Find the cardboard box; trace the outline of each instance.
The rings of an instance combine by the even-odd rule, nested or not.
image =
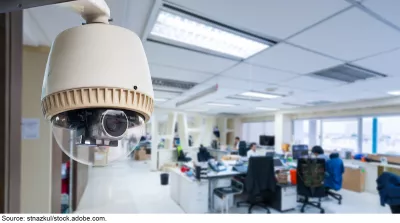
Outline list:
[[[356,192],[364,192],[365,190],[365,170],[361,168],[354,168],[346,167],[345,170],[345,172],[343,176],[343,183],[342,187],[345,189]]]
[[[146,151],[144,148],[140,148],[142,149],[135,151],[135,160],[147,160],[147,156]]]

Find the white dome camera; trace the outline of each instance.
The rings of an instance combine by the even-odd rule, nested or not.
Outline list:
[[[147,59],[141,41],[137,35],[128,29],[107,24],[110,17],[108,8],[104,1],[86,0],[69,3],[73,8],[78,10],[86,21],[84,25],[66,30],[59,34],[52,45],[49,55],[45,72],[41,100],[42,110],[45,118],[51,121],[53,134],[61,149],[72,158],[81,163],[92,165],[96,159],[107,157],[108,163],[129,155],[144,134],[145,123],[149,120],[153,110],[153,89]]]

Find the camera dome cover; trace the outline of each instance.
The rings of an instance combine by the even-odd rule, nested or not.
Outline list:
[[[99,24],[93,23],[69,29],[59,34],[52,45],[48,59],[43,84],[41,100],[42,110],[45,117],[50,120],[55,115],[67,111],[88,108],[109,108],[130,110],[141,114],[146,122],[150,119],[153,109],[153,93],[151,77],[146,56],[141,41],[137,35],[128,29],[107,24]]]

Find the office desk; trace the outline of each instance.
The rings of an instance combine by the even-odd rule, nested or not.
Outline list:
[[[231,154],[230,153],[230,151],[226,150],[215,149],[211,148],[207,148],[207,149],[211,156],[212,156],[217,160],[221,160],[221,158],[225,155]]]
[[[209,208],[208,197],[209,197],[208,182],[204,181],[200,181],[194,180],[188,177],[177,168],[172,168],[170,172],[170,195],[173,200],[187,213],[207,213]]]
[[[400,165],[387,164],[383,164],[378,162],[364,162],[357,160],[343,160],[346,168],[346,165],[353,165],[360,166],[365,172],[365,191],[368,192],[375,194],[379,194],[376,188],[377,187],[376,180],[380,174],[384,171],[392,172],[399,171],[400,173]]]
[[[179,168],[171,168],[170,173],[170,196],[177,204],[181,206],[183,210],[187,213],[201,213],[214,212],[215,208],[215,201],[213,196],[213,192],[214,188],[221,187],[226,187],[231,186],[231,178],[238,175],[241,175],[241,173],[232,170],[231,166],[227,165],[228,170],[220,172],[209,172],[206,178],[204,178],[199,181],[193,178],[186,176],[186,174],[182,173]],[[194,167],[192,162],[184,164],[192,169]],[[231,199],[233,203],[233,195]]]

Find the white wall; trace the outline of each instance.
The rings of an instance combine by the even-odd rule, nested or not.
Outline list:
[[[26,213],[50,213],[51,209],[51,163],[52,157],[50,123],[43,118],[40,101],[41,95],[43,77],[48,54],[44,52],[35,51],[24,49],[23,56],[22,105],[22,118],[34,118],[40,120],[40,139],[22,140],[21,149],[22,149],[21,186],[21,212]]]

